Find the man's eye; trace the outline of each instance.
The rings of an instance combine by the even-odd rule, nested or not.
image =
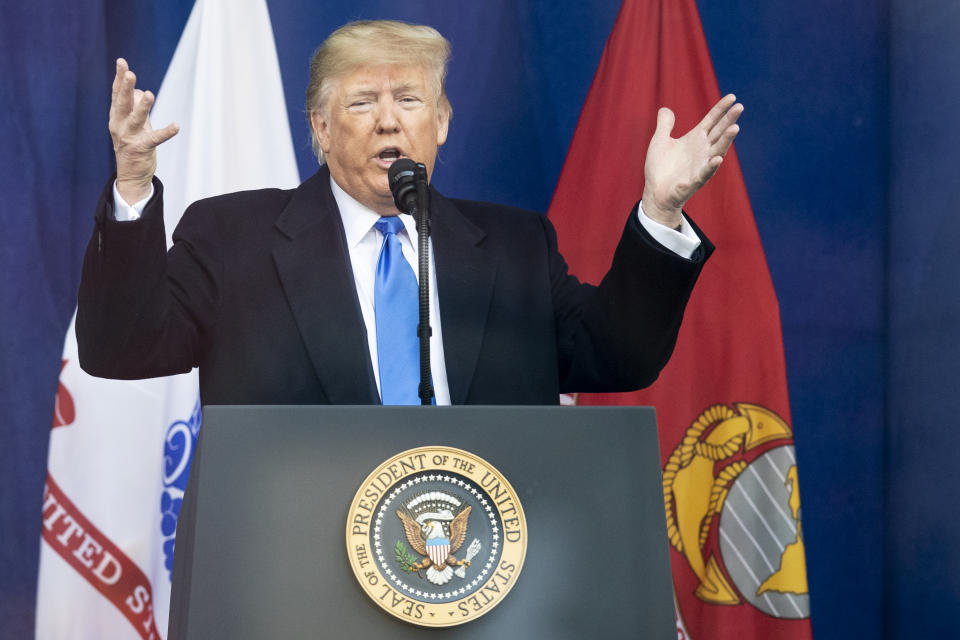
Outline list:
[[[360,100],[351,102],[348,106],[349,110],[354,111],[364,111],[369,109],[373,103],[368,100]]]

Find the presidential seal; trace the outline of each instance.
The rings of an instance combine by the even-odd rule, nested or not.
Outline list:
[[[346,529],[346,544],[351,566],[362,588],[375,603],[389,613],[411,624],[435,627],[460,625],[483,615],[500,603],[516,582],[523,564],[527,542],[527,529],[524,514],[516,492],[498,470],[484,460],[468,452],[444,446],[428,446],[402,452],[381,464],[366,479],[351,502]]]

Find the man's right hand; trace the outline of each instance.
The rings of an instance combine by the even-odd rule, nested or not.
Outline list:
[[[115,78],[113,82],[109,126],[116,158],[117,174],[117,189],[121,197],[131,205],[149,196],[152,178],[156,169],[156,147],[172,137],[180,130],[174,122],[159,130],[152,129],[148,116],[155,99],[152,93],[135,89],[136,77],[124,59],[120,58],[117,62]]]

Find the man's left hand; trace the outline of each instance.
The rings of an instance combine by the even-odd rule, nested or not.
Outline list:
[[[645,162],[645,185],[643,195],[643,212],[650,218],[669,227],[677,227],[682,223],[681,209],[684,204],[717,171],[739,130],[736,122],[743,111],[743,105],[736,102],[736,97],[729,93],[719,101],[694,128],[680,138],[672,138],[670,134],[675,124],[675,115],[669,108],[661,108],[658,112],[657,127],[649,145]]]

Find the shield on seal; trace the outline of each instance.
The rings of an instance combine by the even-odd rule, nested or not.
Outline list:
[[[429,556],[432,562],[439,567],[443,565],[449,554],[450,550],[450,543],[447,537],[439,538],[426,539],[426,547]]]

